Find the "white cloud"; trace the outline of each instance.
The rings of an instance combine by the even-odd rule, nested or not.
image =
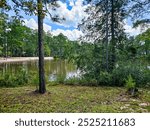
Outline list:
[[[24,25],[30,28],[36,30],[34,29],[38,29],[38,25],[36,21],[32,18],[28,20],[26,18],[24,21]]]
[[[141,31],[140,27],[134,28],[132,28],[132,26],[126,24],[124,25],[125,31],[125,32],[129,34],[131,36],[135,36],[141,33]]]
[[[44,31],[47,32],[51,32],[51,26],[48,25],[44,23],[43,26]]]
[[[83,36],[83,33],[80,31],[76,29],[72,30],[66,30],[60,29],[52,30],[50,25],[44,23],[43,25],[44,29],[45,32],[49,32],[53,35],[56,36],[60,34],[61,33],[66,36],[68,37],[68,39],[72,40],[76,40],[81,36]],[[129,34],[131,36],[135,36],[145,31],[147,29],[143,29],[143,31],[140,27],[134,28],[132,28],[132,26],[127,24],[127,22],[125,19],[124,24],[125,22],[124,29],[125,27],[125,32]],[[38,25],[36,21],[32,18],[28,20],[26,19],[23,21],[25,22],[24,25],[30,28],[35,30],[35,29],[37,30],[38,29]]]
[[[28,20],[26,18],[24,21],[24,25],[34,30],[37,30],[38,29],[38,25],[36,21],[32,18]],[[51,26],[48,25],[44,23],[43,26],[44,31],[46,32],[51,31]]]
[[[73,40],[77,40],[82,34],[82,32],[76,29],[72,30],[63,30],[61,29],[51,30],[51,26],[44,23],[43,26],[45,32],[49,32],[53,35],[56,36],[60,34],[61,33],[65,36],[69,37],[68,38],[68,39]],[[32,18],[29,20],[25,19],[24,21],[25,21],[24,25],[30,28],[36,30],[34,29],[38,29],[38,25],[36,21]]]
[[[76,29],[72,30],[66,30],[58,29],[53,31],[52,30],[52,34],[56,36],[60,34],[61,33],[65,36],[69,37],[67,38],[73,41],[78,39],[79,37],[83,35],[84,34],[80,31]]]
[[[76,28],[83,18],[87,16],[87,15],[84,11],[87,7],[88,6],[83,6],[82,2],[84,1],[82,0],[70,0],[69,3],[70,6],[72,6],[72,8],[70,11],[67,7],[67,4],[60,1],[58,1],[58,4],[61,6],[55,10],[57,11],[54,11],[50,10],[50,11],[53,15],[58,14],[60,18],[66,18],[64,19],[66,20],[61,23],[57,23],[55,24],[60,24],[66,27],[74,27]],[[55,36],[60,34],[61,33],[66,36],[68,37],[68,39],[72,40],[76,40],[82,35],[84,34],[80,31],[76,29],[72,30],[63,30],[61,29],[51,30],[51,26],[48,25],[44,23],[44,31],[47,32],[51,32],[51,34],[55,35]],[[36,21],[32,18],[29,20],[23,20],[25,21],[25,25],[28,27],[32,29],[38,29],[38,25]],[[47,17],[49,20],[50,23],[51,21],[49,17],[49,15],[47,15]]]
[[[149,28],[150,26],[150,25],[146,25],[149,26],[145,28],[139,26],[135,28],[132,27],[132,25],[128,25],[127,20],[124,20],[125,25],[124,26],[126,34],[127,33],[131,36],[135,36],[140,34],[147,30],[147,28]]]
[[[69,3],[70,6],[74,6],[75,1],[74,0],[70,0]]]
[[[82,4],[83,2],[83,0],[76,0],[78,1],[71,0],[69,4],[71,4],[69,5],[73,7],[72,8],[70,11],[67,7],[67,4],[60,1],[58,1],[58,4],[61,6],[58,8],[56,8],[56,10],[49,9],[50,12],[53,16],[57,14],[60,18],[65,18],[65,20],[60,23],[56,23],[56,24],[60,24],[66,27],[74,27],[76,28],[83,18],[87,16],[87,14],[83,11],[87,8],[87,4],[86,6]],[[50,21],[50,17],[47,16],[47,17]]]

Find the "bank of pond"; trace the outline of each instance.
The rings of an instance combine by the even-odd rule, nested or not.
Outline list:
[[[111,73],[103,71],[96,77],[94,76],[96,75],[90,75],[80,71],[81,70],[77,69],[77,66],[72,63],[65,60],[58,59],[55,59],[51,60],[45,60],[45,75],[47,84],[52,85],[64,84],[71,85],[93,86],[99,86],[103,85],[108,86],[117,86],[122,87],[126,85],[127,84],[132,87],[150,87],[150,71],[149,66],[142,66],[123,64],[116,65],[116,68]],[[29,84],[38,86],[38,80],[39,82],[38,75],[38,62],[39,61],[36,60],[32,61],[15,62],[7,63],[1,63],[0,66],[0,87],[15,87],[19,86],[28,85]]]

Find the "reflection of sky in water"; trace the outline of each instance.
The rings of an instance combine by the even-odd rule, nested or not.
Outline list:
[[[45,74],[48,78],[49,76],[49,81],[55,81],[59,78],[70,79],[68,78],[73,78],[75,77],[80,78],[83,73],[76,69],[76,66],[63,60],[47,60],[49,61],[45,61]],[[0,75],[2,75],[2,77],[5,73],[14,74],[14,75],[17,74],[18,71],[20,71],[20,68],[24,68],[29,74],[31,71],[31,75],[33,73],[37,74],[38,72],[38,62],[36,61],[29,61],[25,62],[21,62],[9,63],[4,63],[0,64]],[[147,65],[146,63],[147,69],[150,69],[150,65]]]
[[[45,70],[45,74],[47,78],[48,76],[50,81],[54,81],[58,78],[63,78],[64,76],[64,79],[71,77],[78,75],[77,74],[76,66],[71,63],[68,62],[64,60],[46,60],[45,63],[45,67],[44,65]],[[30,73],[31,71],[31,74],[37,74],[38,72],[38,61],[25,61],[27,62],[22,62],[6,63],[0,64],[0,75],[4,75],[5,73],[14,74],[14,75],[17,74],[18,71],[22,68],[26,70]]]
[[[75,77],[80,77],[81,75],[79,70],[75,71],[67,72],[65,78],[66,79],[72,78]],[[49,81],[56,81],[57,79],[58,77],[59,79],[59,75],[58,75],[54,73],[52,74],[50,74],[49,77]]]
[[[81,75],[79,70],[71,72],[69,72],[67,73],[66,78],[67,79],[75,77],[80,77],[80,75]]]
[[[49,77],[49,81],[56,81],[57,79],[57,75],[55,74],[50,74]]]

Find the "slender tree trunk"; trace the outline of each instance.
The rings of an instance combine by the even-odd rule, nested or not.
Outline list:
[[[38,39],[39,55],[39,93],[44,94],[46,92],[45,81],[44,66],[44,55],[43,40],[43,19],[44,17],[42,11],[42,7],[43,9],[42,4],[42,0],[37,0],[38,4]]]
[[[109,71],[108,62],[108,29],[109,31],[108,24],[109,18],[108,13],[108,9],[109,5],[108,4],[108,0],[107,0],[106,5],[106,70]]]
[[[111,60],[110,58],[111,62],[111,70],[114,68],[115,64],[115,57],[116,59],[115,52],[115,36],[114,23],[114,11],[115,13],[114,8],[114,0],[111,0],[111,9],[112,7],[111,14]]]

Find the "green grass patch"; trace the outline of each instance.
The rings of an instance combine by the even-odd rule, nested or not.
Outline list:
[[[120,113],[121,112],[150,112],[150,105],[149,107],[150,101],[150,89],[146,89],[140,88],[140,93],[138,98],[134,98],[129,96],[125,93],[126,89],[124,88],[112,87],[97,87],[75,86],[57,85],[55,86],[47,85],[47,91],[46,93],[42,95],[35,92],[33,91],[37,88],[34,86],[19,87],[11,88],[0,88],[0,112],[16,112],[14,113],[21,112],[19,113],[28,112],[59,112],[57,113],[64,112],[97,112],[101,113],[104,112],[109,113],[116,112]],[[143,103],[149,104],[146,106],[141,106],[139,105]]]

